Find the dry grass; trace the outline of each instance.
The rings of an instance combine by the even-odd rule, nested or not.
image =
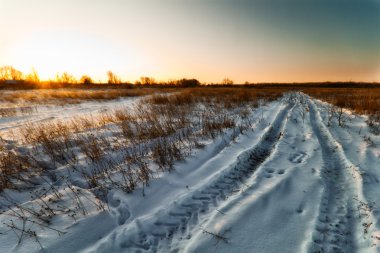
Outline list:
[[[332,104],[336,107],[331,107],[330,115],[330,119],[335,116],[337,117],[340,126],[344,125],[345,118],[343,108],[349,109],[357,113],[361,114],[365,114],[369,116],[368,123],[371,130],[374,134],[380,134],[380,87],[376,86],[369,88],[360,87],[354,88],[315,88],[303,89],[304,92],[312,96]]]
[[[5,117],[10,117],[18,115],[26,115],[34,113],[36,111],[36,107],[34,106],[11,106],[7,105],[3,107],[0,107],[0,118]]]
[[[272,90],[263,95],[263,89],[259,92],[252,89],[212,88],[181,89],[176,92],[145,97],[134,110],[120,109],[115,111],[94,116],[78,117],[65,121],[39,122],[23,126],[15,135],[20,138],[19,142],[0,146],[0,192],[10,188],[17,189],[24,187],[33,188],[47,184],[49,185],[44,194],[52,194],[58,203],[63,196],[59,193],[65,185],[83,216],[87,213],[81,201],[82,193],[73,186],[69,178],[81,178],[86,184],[82,187],[91,191],[98,199],[99,208],[104,208],[109,189],[120,189],[126,192],[132,192],[139,187],[143,194],[151,179],[159,173],[174,170],[176,161],[182,160],[192,154],[194,150],[203,147],[202,141],[216,137],[226,130],[232,130],[235,134],[242,133],[251,126],[250,115],[259,104],[273,99],[281,95],[281,92]],[[53,217],[62,213],[52,204],[39,197],[40,209],[29,212],[33,220],[43,224],[46,216]],[[82,97],[82,94],[70,93],[53,94],[46,90],[46,97],[38,101],[43,101],[57,96],[61,99]],[[24,224],[26,215],[15,214]],[[38,210],[48,210],[49,214],[40,215]],[[11,201],[9,205],[21,208],[19,204]],[[63,167],[68,177],[63,180],[62,173]],[[85,94],[82,99],[96,96]],[[11,229],[20,229],[10,223]],[[21,99],[30,99],[23,94]],[[76,214],[72,213],[74,219]]]
[[[11,188],[20,189],[26,186],[34,185],[30,180],[34,177],[40,174],[41,170],[34,162],[32,158],[15,150],[9,150],[4,144],[0,142],[0,192],[7,188]]]
[[[358,113],[365,114],[375,114],[379,112],[380,104],[380,88],[319,88],[317,89],[304,89],[303,91],[308,94],[314,97],[321,99],[337,106],[347,108],[353,110]]]
[[[176,161],[180,161],[192,154],[193,150],[202,147],[203,140],[215,137],[227,129],[233,129],[242,132],[250,127],[249,116],[253,109],[259,104],[259,100],[271,100],[275,96],[271,95],[261,97],[253,90],[247,95],[246,89],[203,89],[169,90],[177,92],[145,97],[134,110],[121,109],[111,112],[85,117],[75,117],[70,120],[41,122],[24,125],[14,136],[20,138],[18,142],[3,142],[0,137],[0,193],[6,189],[23,190],[39,189],[41,193],[36,193],[32,200],[34,204],[29,207],[7,197],[7,192],[0,194],[0,200],[8,206],[9,221],[3,224],[19,236],[21,242],[24,237],[29,237],[39,242],[37,230],[24,230],[25,226],[63,233],[49,226],[51,219],[57,216],[68,216],[75,219],[88,213],[83,202],[87,192],[94,194],[97,200],[95,204],[100,211],[105,209],[109,189],[120,189],[128,193],[140,188],[145,196],[145,189],[153,178],[160,173],[174,170]],[[137,89],[124,91],[113,90],[109,91],[47,90],[7,92],[1,94],[0,98],[3,102],[16,103],[23,101],[30,103],[73,103],[77,101],[113,99],[123,96],[136,96],[156,93],[155,89]],[[17,111],[4,109],[2,114],[9,115],[18,113]],[[82,188],[74,186],[74,180],[79,181]],[[4,205],[3,210],[8,210]]]
[[[160,172],[173,170],[175,162],[183,159],[191,154],[192,150],[202,147],[201,139],[215,138],[227,129],[234,129],[238,132],[242,133],[251,126],[249,116],[253,109],[263,102],[272,100],[281,95],[281,91],[274,90],[257,92],[253,89],[239,88],[193,88],[180,90],[175,93],[158,94],[144,98],[133,111],[122,109],[116,111],[95,116],[73,118],[69,121],[55,121],[44,123],[27,124],[21,128],[18,135],[23,146],[30,147],[27,154],[35,160],[43,158],[45,162],[37,161],[37,164],[48,164],[49,169],[67,165],[74,171],[79,172],[86,180],[89,188],[93,189],[97,194],[105,196],[107,189],[112,185],[131,193],[139,184],[145,187],[156,172],[148,166],[149,161],[153,161]],[[79,165],[79,157],[86,157],[87,168]],[[77,96],[72,93],[66,96],[72,97]],[[60,97],[67,97],[61,93]]]
[[[47,89],[45,90],[28,90],[6,91],[2,91],[0,94],[0,102],[17,103],[29,103],[44,104],[48,103],[55,104],[59,104],[78,103],[83,101],[92,100],[110,100],[119,98],[124,97],[133,97],[142,96],[155,93],[159,90],[153,89]]]
[[[257,103],[261,100],[271,101],[282,95],[285,89],[259,89],[239,87],[233,87],[227,88],[223,87],[215,88],[201,87],[203,88],[196,88],[186,89],[181,92],[171,96],[159,95],[152,96],[149,101],[153,104],[172,104],[177,106],[182,105],[189,105],[201,102],[207,104],[215,103],[226,108],[232,108],[248,104]]]

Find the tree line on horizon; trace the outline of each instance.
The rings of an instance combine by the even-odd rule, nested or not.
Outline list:
[[[56,88],[91,87],[104,87],[107,85],[111,87],[133,88],[134,87],[198,87],[202,86],[215,87],[234,87],[239,86],[261,88],[290,88],[294,89],[305,88],[323,88],[327,87],[332,88],[378,88],[380,83],[376,82],[364,82],[344,81],[332,82],[328,81],[322,82],[290,82],[286,83],[276,82],[254,83],[246,81],[242,84],[235,84],[234,81],[229,78],[224,78],[221,82],[213,83],[202,83],[197,79],[193,78],[189,79],[185,78],[179,79],[170,79],[166,81],[158,81],[153,77],[143,76],[134,82],[123,81],[118,75],[111,71],[107,71],[107,81],[103,82],[99,81],[95,82],[91,76],[87,75],[83,75],[78,79],[73,75],[67,72],[57,73],[54,78],[47,80],[41,80],[37,71],[34,68],[30,73],[25,74],[12,66],[0,66],[0,89],[14,88],[18,89],[29,88]]]
[[[11,66],[2,66],[0,69],[0,83],[12,85],[21,85],[36,87],[50,87],[80,85],[94,85],[99,84],[141,86],[168,86],[191,87],[196,87],[202,85],[200,81],[194,78],[188,79],[184,78],[176,80],[174,79],[166,81],[158,81],[152,77],[143,76],[138,80],[133,83],[129,82],[124,82],[118,75],[111,71],[107,71],[107,82],[95,82],[91,76],[87,75],[83,75],[78,79],[73,75],[67,72],[57,73],[54,78],[47,80],[41,80],[37,71],[34,68],[30,73],[26,74]],[[232,85],[233,81],[228,78],[224,78],[221,83],[225,85]]]

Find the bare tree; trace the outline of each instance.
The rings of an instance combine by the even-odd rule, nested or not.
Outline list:
[[[196,87],[200,85],[200,82],[196,79],[180,79],[182,80],[178,80],[176,83],[177,86],[188,87]]]
[[[120,77],[119,77],[111,71],[109,71],[107,72],[108,80],[108,84],[120,84],[121,82],[121,81]]]
[[[61,74],[58,73],[55,78],[56,82],[66,84],[73,84],[77,83],[77,81],[75,77],[71,74],[67,72],[65,72]]]
[[[234,84],[233,80],[232,80],[228,78],[224,78],[222,81],[222,85],[233,85]]]
[[[156,80],[152,77],[140,77],[141,83],[143,85],[152,85],[156,83]]]
[[[2,66],[4,67],[0,67],[0,80],[4,81],[7,80],[13,80],[18,81],[23,79],[23,73],[20,71],[11,66]]]
[[[93,84],[93,81],[91,77],[87,75],[83,75],[80,79],[80,83],[85,84]]]

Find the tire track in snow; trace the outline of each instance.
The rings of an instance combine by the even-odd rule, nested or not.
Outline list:
[[[365,241],[364,235],[361,231],[361,223],[358,219],[358,214],[355,204],[355,199],[362,197],[358,184],[358,179],[354,178],[354,167],[351,162],[347,159],[343,150],[339,143],[337,143],[323,122],[319,113],[314,103],[309,98],[310,118],[312,128],[320,144],[322,152],[323,162],[321,174],[324,185],[324,190],[315,227],[309,249],[309,252],[317,253],[332,252],[341,252],[343,253],[356,252],[359,245],[369,247],[371,243]]]
[[[272,153],[276,145],[281,138],[283,129],[287,120],[287,116],[294,106],[290,103],[278,113],[272,124],[263,135],[257,145],[241,154],[238,158],[234,166],[219,175],[211,182],[197,190],[188,194],[183,200],[168,207],[168,209],[154,214],[145,221],[136,220],[123,229],[120,233],[115,233],[110,236],[110,241],[104,243],[95,249],[96,252],[123,251],[128,252],[176,252],[178,251],[172,243],[174,238],[177,240],[183,240],[191,238],[193,230],[198,227],[204,217],[244,185],[244,181],[251,176],[256,170]]]

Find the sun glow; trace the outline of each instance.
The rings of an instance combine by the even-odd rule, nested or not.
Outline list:
[[[41,79],[46,80],[53,78],[57,73],[68,72],[79,78],[83,74],[91,75],[96,80],[104,80],[106,71],[112,70],[122,75],[136,62],[132,53],[124,49],[122,50],[112,43],[98,36],[67,32],[45,31],[25,37],[17,43],[13,44],[9,53],[12,55],[12,65],[25,73],[30,72],[33,68],[37,70]]]

